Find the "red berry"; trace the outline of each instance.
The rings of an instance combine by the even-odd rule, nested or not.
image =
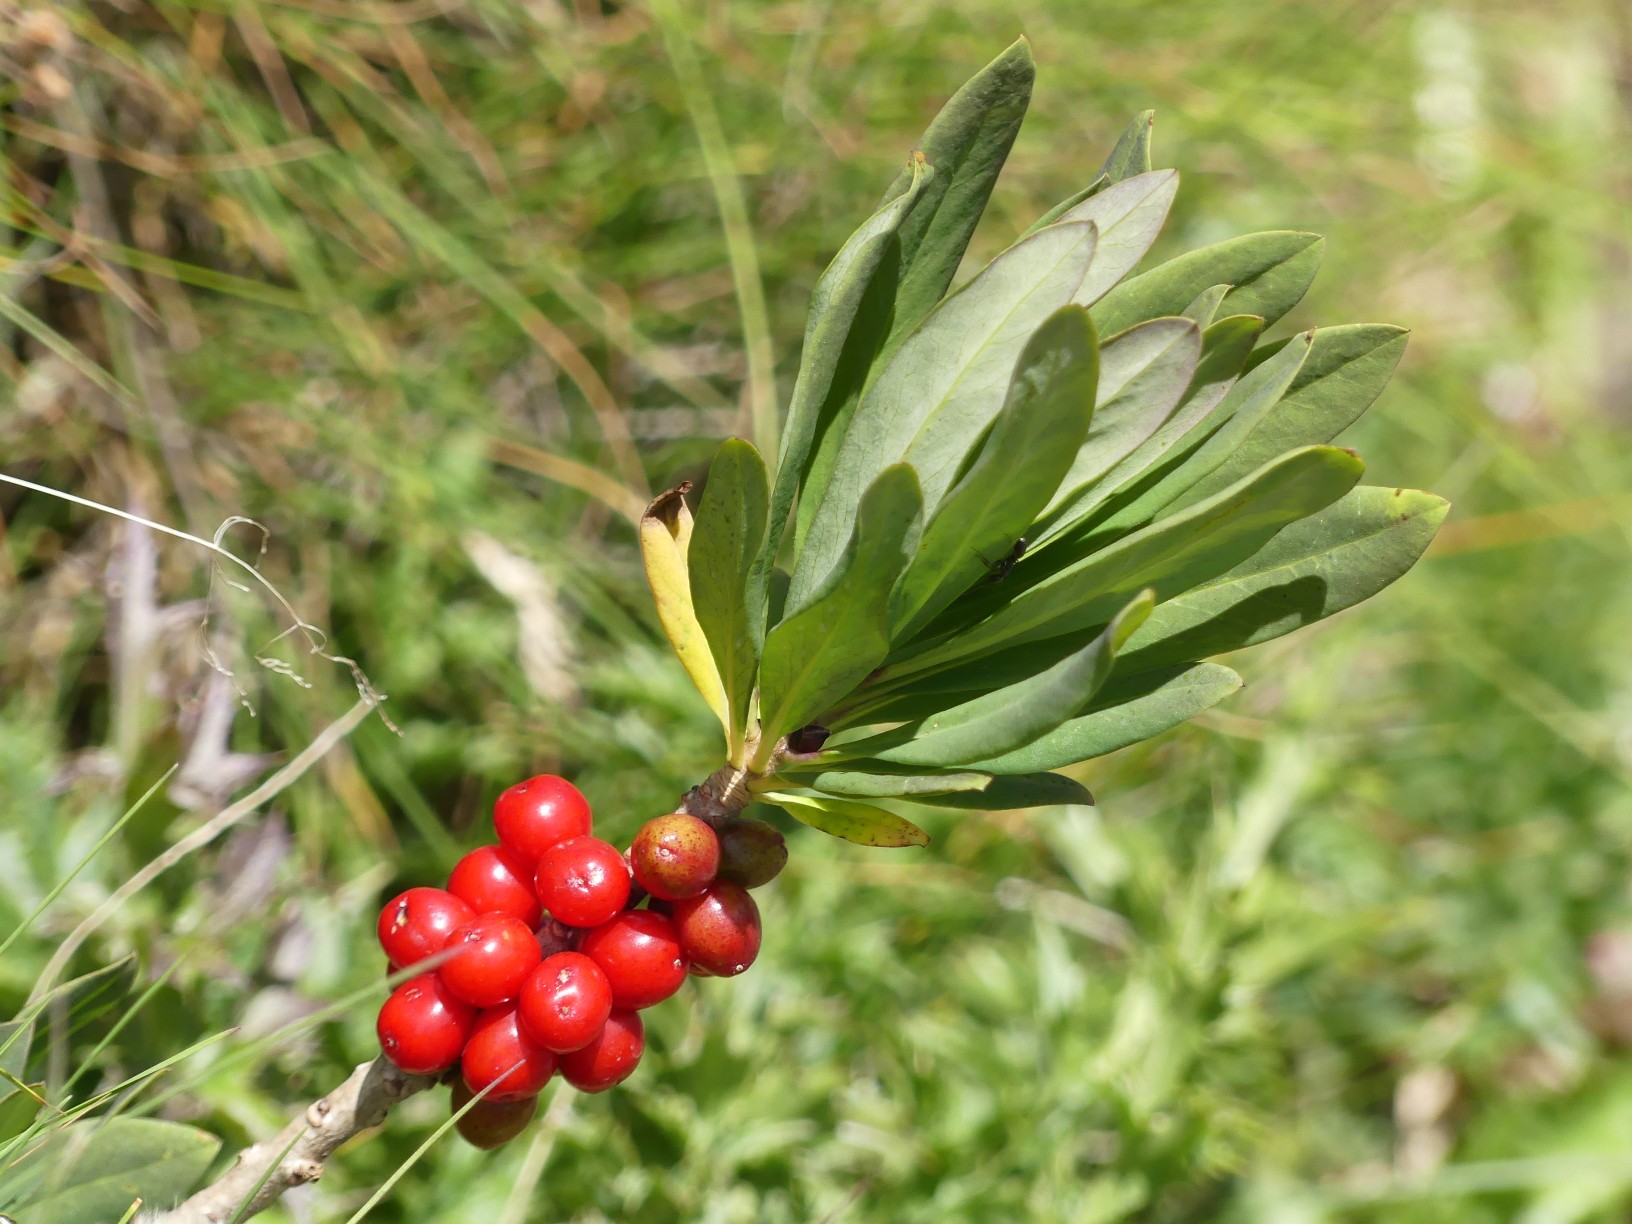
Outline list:
[[[609,921],[624,908],[629,898],[631,883],[629,872],[619,851],[608,843],[597,838],[585,836],[564,841],[546,851],[539,861],[535,883],[538,898],[553,917],[572,927],[593,927]]]
[[[564,779],[554,775],[540,775],[510,787],[499,796],[494,808],[494,824],[500,844],[531,867],[552,846],[566,839],[587,835],[591,832],[592,816],[589,804],[580,791]]]
[[[674,924],[665,916],[645,909],[624,912],[609,922],[586,933],[579,950],[599,965],[608,979],[615,1009],[635,1010],[651,1006],[677,992],[686,975],[686,965]]]
[[[513,1101],[537,1095],[556,1070],[557,1057],[532,1040],[521,1026],[517,1007],[509,1005],[484,1011],[478,1017],[461,1057],[461,1072],[466,1086],[475,1094],[493,1085],[485,1100],[498,1102]]]
[[[440,967],[439,976],[454,995],[477,1007],[494,1007],[515,999],[527,977],[541,961],[540,946],[531,928],[510,914],[489,913],[478,917],[455,934],[448,946],[455,953]]]
[[[450,993],[435,974],[422,974],[400,985],[382,1005],[377,1022],[377,1033],[383,1053],[400,1069],[411,1074],[434,1074],[445,1070],[457,1061],[476,1020],[476,1009]]]
[[[692,962],[716,976],[729,977],[742,973],[752,964],[760,949],[762,930],[757,905],[746,889],[728,881],[720,881],[700,896],[674,903],[674,922],[684,954]]]
[[[699,894],[714,880],[720,862],[720,842],[713,828],[696,817],[681,812],[650,819],[638,832],[631,847],[630,860],[635,880],[655,898],[672,901]]]
[[[638,1063],[644,1050],[644,1028],[640,1017],[633,1011],[621,1010],[612,1012],[601,1033],[582,1049],[561,1056],[559,1063],[562,1076],[577,1089],[589,1094],[604,1091],[629,1077]]]
[[[530,926],[536,926],[542,918],[542,910],[531,884],[532,876],[530,867],[498,845],[481,846],[464,856],[456,865],[449,877],[448,891],[468,903],[477,914],[508,913]]]
[[[523,985],[518,1004],[522,1024],[530,1036],[546,1049],[560,1054],[580,1049],[598,1034],[612,1010],[612,990],[605,974],[594,961],[579,953],[568,951],[547,957]]]
[[[465,901],[440,889],[416,887],[399,894],[382,909],[377,926],[378,938],[392,965],[398,968],[411,967],[441,951],[453,934],[475,918],[475,911]]]
[[[774,827],[762,821],[738,817],[725,823],[719,829],[721,852],[718,876],[750,889],[757,888],[775,878],[786,864],[788,853],[783,835]]]
[[[495,1101],[490,1095],[478,1101],[456,1121],[455,1128],[467,1142],[483,1150],[491,1150],[503,1145],[521,1133],[537,1113],[538,1099],[536,1095],[513,1100]],[[459,1077],[453,1083],[450,1103],[451,1111],[456,1114],[472,1100],[474,1094]]]

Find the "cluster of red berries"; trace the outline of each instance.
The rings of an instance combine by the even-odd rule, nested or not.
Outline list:
[[[538,1093],[556,1072],[581,1091],[601,1092],[626,1079],[644,1052],[644,1030],[638,1012],[676,993],[687,975],[733,976],[747,970],[761,947],[759,908],[747,891],[776,877],[787,859],[782,835],[764,822],[735,819],[717,827],[682,812],[647,821],[626,853],[591,835],[592,813],[584,795],[562,778],[545,774],[512,787],[497,799],[493,817],[499,844],[477,848],[455,865],[445,889],[414,887],[392,899],[381,912],[377,933],[394,973],[436,958],[436,965],[400,985],[381,1007],[376,1030],[385,1056],[407,1073],[440,1074],[458,1066],[452,1094],[455,1111],[486,1088],[489,1093],[459,1120],[461,1134],[480,1147],[494,1147],[521,1132],[536,1111]]]

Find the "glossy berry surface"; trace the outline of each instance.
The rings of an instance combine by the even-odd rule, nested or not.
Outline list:
[[[454,953],[440,968],[438,973],[444,984],[455,996],[476,1007],[491,1008],[515,999],[528,976],[543,959],[538,942],[531,927],[509,914],[491,913],[480,916],[456,933],[448,946]]]
[[[418,887],[407,890],[391,900],[381,911],[377,928],[378,938],[392,965],[398,968],[409,968],[442,950],[452,935],[475,918],[477,914],[468,903],[441,889]]]
[[[597,1036],[612,1011],[612,990],[606,975],[594,961],[580,953],[567,951],[548,957],[528,978],[521,991],[518,1007],[524,1029],[541,1046],[556,1053],[565,1053],[582,1048]]]
[[[501,845],[530,867],[535,865],[544,852],[561,841],[590,834],[592,825],[591,808],[582,793],[568,781],[555,775],[539,775],[511,787],[500,795],[494,806],[494,825]]]
[[[667,916],[647,910],[625,911],[611,921],[586,933],[578,949],[601,967],[611,987],[614,1009],[635,1010],[651,1006],[674,994],[686,978],[686,963],[674,924]]]
[[[702,895],[675,903],[673,920],[684,954],[693,965],[719,977],[735,976],[746,970],[756,958],[761,944],[761,922],[757,905],[746,889],[729,881],[720,881]]]
[[[634,1011],[620,1010],[612,1013],[602,1031],[590,1044],[580,1050],[560,1056],[559,1065],[562,1076],[578,1090],[589,1093],[605,1091],[628,1077],[638,1064],[644,1049],[644,1028],[640,1017]]]
[[[411,1074],[434,1074],[447,1069],[457,1062],[476,1021],[476,1009],[453,995],[434,974],[423,974],[404,983],[393,992],[382,1006],[377,1021],[377,1033],[383,1054],[397,1067]]]
[[[629,851],[634,880],[652,896],[662,900],[674,901],[699,894],[713,882],[720,863],[720,841],[713,828],[696,817],[681,812],[650,819],[637,834]]]
[[[631,887],[630,873],[620,852],[610,844],[597,838],[587,836],[570,839],[550,848],[539,860],[536,877],[537,897],[552,916],[561,922],[574,927],[593,927],[605,923],[621,911],[628,901]]]
[[[503,1103],[536,1096],[554,1073],[557,1062],[556,1055],[534,1042],[521,1026],[517,1007],[509,1005],[481,1012],[477,1018],[460,1060],[462,1079],[473,1094],[493,1086],[484,1100]]]
[[[462,858],[450,874],[448,891],[468,904],[477,914],[504,913],[512,915],[530,927],[537,926],[544,914],[532,885],[532,872],[529,866],[498,845],[478,847]]]
[[[537,1113],[538,1099],[536,1095],[513,1100],[497,1101],[488,1096],[476,1103],[455,1122],[455,1130],[471,1145],[484,1150],[492,1150],[512,1140],[526,1128]],[[452,1085],[450,1111],[457,1114],[475,1095],[459,1077]]]
[[[721,854],[718,876],[750,889],[764,885],[774,879],[786,864],[788,855],[783,834],[773,826],[758,820],[739,818],[726,822],[719,831]]]

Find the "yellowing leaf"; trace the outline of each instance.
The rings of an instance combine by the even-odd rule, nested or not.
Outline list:
[[[696,688],[716,714],[729,740],[730,722],[723,684],[703,630],[694,612],[687,561],[693,520],[684,498],[690,487],[689,481],[658,496],[647,508],[640,521],[639,532],[643,564],[662,628]]]
[[[861,845],[896,848],[928,845],[928,833],[904,818],[868,804],[824,796],[800,795],[783,792],[767,792],[758,797],[765,802],[780,806],[801,822],[828,834]]]

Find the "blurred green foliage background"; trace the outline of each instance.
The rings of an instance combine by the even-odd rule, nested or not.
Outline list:
[[[1083,768],[1100,808],[931,817],[928,851],[868,851],[795,832],[791,867],[764,895],[766,951],[743,979],[696,982],[651,1016],[650,1056],[630,1084],[601,1098],[560,1094],[534,1135],[493,1156],[444,1141],[369,1216],[384,1221],[1258,1221],[1622,1221],[1632,1209],[1632,12],[1614,0],[1408,4],[1143,0],[725,0],[651,7],[594,0],[131,0],[0,6],[7,236],[0,266],[0,468],[209,537],[233,514],[267,526],[263,571],[379,688],[401,736],[370,720],[263,814],[142,890],[76,954],[77,973],[120,960],[133,990],[170,975],[93,1060],[123,1003],[37,1044],[28,1077],[80,1099],[232,1027],[123,1104],[243,1142],[267,1135],[374,1051],[375,992],[326,1019],[313,1013],[378,981],[373,915],[392,890],[443,876],[505,785],[543,769],[575,777],[619,839],[718,764],[717,732],[654,628],[626,512],[653,491],[701,474],[719,437],[748,430],[749,353],[769,351],[787,393],[811,284],[949,92],[1020,32],[1034,40],[1040,75],[1032,112],[970,256],[989,256],[1090,176],[1131,114],[1157,108],[1156,164],[1180,167],[1184,185],[1157,257],[1256,228],[1312,228],[1330,237],[1324,272],[1287,327],[1386,320],[1415,333],[1399,377],[1355,433],[1373,482],[1433,488],[1457,506],[1425,563],[1373,603],[1234,661],[1249,689],[1195,725]],[[135,870],[346,711],[353,677],[309,652],[272,603],[213,576],[206,551],[59,501],[0,485],[0,935],[11,931],[164,769],[182,767],[0,960],[0,1015],[16,1011],[62,937]],[[342,1221],[447,1115],[436,1093],[415,1100],[267,1219]],[[765,306],[739,310],[728,253],[756,262]],[[224,538],[252,558],[261,540],[243,525]],[[684,93],[675,56],[708,87]]]

